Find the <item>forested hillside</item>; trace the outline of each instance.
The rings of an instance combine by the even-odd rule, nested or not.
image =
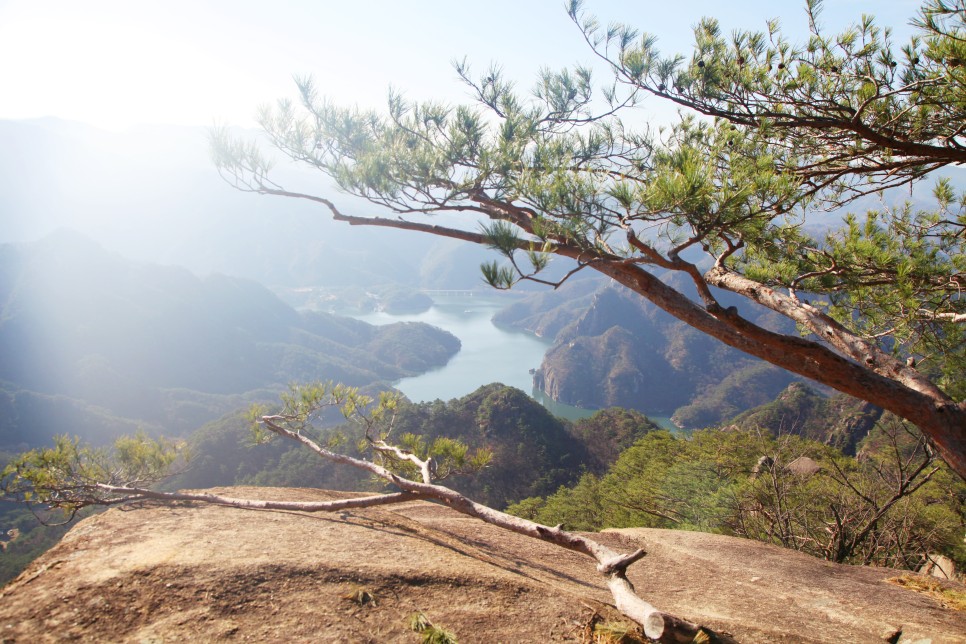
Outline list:
[[[416,435],[428,444],[439,438],[458,439],[472,449],[483,448],[492,451],[492,461],[483,471],[448,481],[453,487],[488,505],[500,508],[529,496],[553,493],[559,486],[574,483],[584,471],[604,471],[622,450],[657,427],[640,414],[623,410],[603,410],[593,417],[574,424],[554,416],[520,390],[493,383],[457,400],[401,405],[393,422],[393,436]],[[363,473],[324,460],[302,448],[276,443],[249,448],[248,426],[242,414],[227,417],[203,427],[191,439],[193,459],[189,470],[173,480],[169,486],[197,488],[238,484],[315,487],[342,490],[371,490],[372,480]],[[325,441],[341,435],[340,448],[353,454],[360,437],[358,426],[336,426],[332,417],[320,423]]]
[[[139,426],[176,436],[253,401],[267,399],[294,380],[332,379],[356,385],[398,379],[444,364],[459,348],[459,341],[448,333],[417,323],[377,327],[355,320],[327,314],[296,311],[255,282],[216,274],[202,279],[184,269],[129,261],[76,234],[62,232],[33,244],[0,246],[0,414],[0,446],[45,445],[54,434],[70,433],[101,442]]]
[[[559,292],[537,294],[508,308],[494,319],[499,323],[556,339],[535,378],[535,385],[557,401],[587,408],[625,407],[660,416],[671,416],[680,427],[691,429],[716,424],[750,408],[769,402],[797,376],[730,348],[675,319],[624,288],[600,279],[584,279],[564,286]],[[744,305],[741,313],[765,326],[780,324],[775,317],[762,309]],[[726,294],[722,301],[731,302]]]
[[[120,133],[58,119],[48,118],[25,121],[0,120],[0,140],[4,140],[4,153],[0,155],[0,243],[31,242],[67,226],[130,259],[182,266],[200,274],[215,272],[251,279],[270,287],[325,287],[329,289],[352,289],[391,286],[405,288],[466,288],[480,286],[478,264],[492,254],[483,248],[410,234],[403,244],[393,232],[360,233],[319,217],[309,204],[251,199],[227,186],[210,163],[206,127],[142,126]],[[293,180],[305,180],[296,172]]]
[[[647,527],[695,530],[745,537],[780,545],[831,561],[917,570],[940,554],[951,558],[959,568],[966,565],[966,551],[962,539],[966,483],[939,460],[914,428],[888,415],[850,435],[856,457],[849,456],[830,444],[841,440],[840,427],[856,427],[858,403],[838,398],[818,400],[794,385],[779,400],[751,411],[725,428],[699,430],[686,437],[660,430],[650,432],[625,450],[603,474],[585,473],[577,483],[547,496],[528,498],[508,508],[511,513],[548,525],[564,524],[564,529],[594,531],[606,528]],[[825,435],[826,444],[799,434]]]
[[[847,455],[855,456],[859,447],[883,416],[882,410],[869,403],[839,394],[828,397],[818,394],[805,383],[796,382],[788,386],[775,400],[742,413],[728,423],[731,428],[743,430],[766,430],[775,435],[793,434],[837,448]]]

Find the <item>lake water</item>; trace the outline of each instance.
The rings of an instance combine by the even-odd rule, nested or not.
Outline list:
[[[447,400],[464,396],[487,384],[499,382],[528,392],[554,415],[574,420],[591,416],[596,410],[575,407],[554,401],[542,391],[533,389],[531,369],[539,368],[551,343],[528,333],[504,330],[493,324],[492,317],[501,309],[511,303],[513,299],[491,295],[459,296],[434,296],[434,306],[422,313],[397,315],[378,312],[352,316],[369,323],[379,325],[403,321],[421,321],[448,331],[460,339],[463,347],[444,367],[417,376],[396,381],[393,385],[414,402],[426,402],[438,399]],[[661,417],[649,417],[665,428],[675,428],[669,419]]]
[[[460,351],[443,367],[415,377],[403,379],[392,384],[416,403],[438,399],[447,400],[464,396],[485,384],[500,382],[528,392],[532,391],[532,375],[528,372],[539,367],[550,343],[528,333],[509,331],[498,328],[492,322],[493,315],[512,301],[498,296],[434,296],[434,306],[424,313],[395,315],[382,312],[371,313],[356,317],[369,323],[379,325],[402,321],[419,321],[444,329],[459,338],[462,344]]]

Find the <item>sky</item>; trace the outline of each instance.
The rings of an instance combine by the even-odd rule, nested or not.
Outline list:
[[[456,0],[362,0],[333,2],[326,0],[164,0],[0,0],[0,119],[26,119],[51,116],[120,131],[137,124],[214,125],[252,126],[259,105],[294,96],[293,75],[312,75],[323,94],[343,104],[382,107],[390,86],[403,91],[408,98],[466,102],[469,97],[453,71],[452,60],[465,58],[481,71],[496,62],[521,89],[530,89],[538,70],[591,63],[594,58],[559,0],[489,0],[485,3]],[[605,23],[618,20],[658,36],[662,52],[688,52],[691,29],[703,15],[719,17],[724,28],[764,28],[765,18],[779,18],[789,34],[805,33],[804,3],[781,0],[722,3],[699,0],[685,2],[586,0],[584,8]],[[907,0],[834,0],[826,3],[822,22],[833,31],[869,12],[902,35],[920,3]],[[644,107],[659,112],[667,106]]]

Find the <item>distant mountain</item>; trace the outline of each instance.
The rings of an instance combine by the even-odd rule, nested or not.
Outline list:
[[[883,413],[881,409],[871,404],[843,394],[837,394],[830,397],[821,395],[804,383],[798,382],[791,384],[772,401],[748,410],[727,423],[741,429],[761,429],[769,431],[776,435],[785,434],[795,434],[833,446],[850,456],[855,456],[859,444],[870,432]]]
[[[495,325],[521,331],[528,331],[542,338],[554,339],[561,330],[569,325],[591,305],[595,293],[607,283],[605,278],[591,274],[586,273],[567,281],[557,289],[552,290],[544,288],[529,296],[506,307],[494,316],[493,321]]]
[[[453,335],[423,324],[411,323],[375,327],[357,320],[326,314],[295,311],[255,282],[215,274],[202,280],[185,269],[130,261],[77,234],[61,232],[33,244],[0,246],[0,388],[0,412],[0,445],[43,442],[54,431],[77,431],[68,410],[81,410],[84,416],[109,414],[118,417],[117,426],[140,423],[178,433],[192,428],[291,381],[332,379],[356,386],[413,375],[444,364],[460,347]],[[25,411],[46,398],[66,413],[59,423],[49,418],[35,426],[36,415]]]
[[[588,418],[579,419],[573,423],[571,434],[585,445],[589,453],[589,460],[586,464],[587,469],[594,474],[601,475],[619,458],[620,454],[651,431],[660,431],[661,427],[637,411],[616,407],[599,410]]]
[[[576,433],[566,421],[555,417],[525,393],[517,389],[493,383],[459,399],[402,405],[398,411],[394,423],[394,437],[409,433],[423,436],[430,442],[438,436],[459,439],[473,448],[486,447],[493,451],[492,463],[479,473],[447,480],[448,484],[482,502],[500,508],[527,497],[551,494],[560,486],[574,483],[587,466],[607,466],[611,452],[617,454],[629,435],[642,436],[648,429],[646,421],[613,410],[613,418],[622,418],[622,428],[598,436],[592,423]],[[189,470],[171,484],[176,487],[199,487],[234,484],[284,485],[363,490],[371,488],[371,477],[352,469],[322,460],[307,450],[278,441],[252,450],[244,447],[248,431],[246,424],[240,416],[229,416],[202,428],[191,437],[193,462]],[[590,443],[599,443],[593,455],[588,447]],[[346,449],[354,449],[355,441],[350,439]]]
[[[208,134],[203,127],[141,126],[121,133],[109,132],[82,124],[47,118],[23,121],[0,121],[0,243],[31,242],[65,226],[78,231],[108,248],[136,260],[183,266],[200,275],[215,272],[253,279],[270,287],[322,286],[329,288],[354,288],[398,284],[408,288],[461,289],[480,286],[479,263],[494,256],[492,252],[476,245],[414,233],[333,223],[327,211],[303,200],[261,196],[237,191],[221,179],[208,156]],[[344,194],[322,176],[278,164],[277,172],[285,184],[329,196],[346,211],[355,214],[385,214],[367,202]]]
[[[681,427],[691,428],[717,424],[749,408],[770,401],[797,376],[739,352],[671,317],[644,299],[619,286],[600,279],[589,279],[564,286],[560,291],[535,295],[508,308],[495,318],[495,322],[541,334],[555,339],[535,377],[535,385],[559,402],[589,408],[622,407],[656,415],[673,416]],[[770,311],[749,308],[724,292],[719,296],[724,306],[739,305],[743,315],[769,328],[781,328],[782,322]],[[688,284],[674,284],[687,293]],[[678,276],[669,275],[666,279],[676,281]]]
[[[771,402],[795,376],[766,362],[748,358],[748,363],[744,361],[729,373],[723,373],[720,381],[713,382],[698,390],[691,402],[676,409],[671,420],[681,428],[694,429],[713,426],[747,409]]]

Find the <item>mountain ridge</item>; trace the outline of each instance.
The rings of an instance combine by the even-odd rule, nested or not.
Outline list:
[[[535,377],[534,384],[555,400],[582,407],[601,408],[618,406],[666,416],[715,395],[716,387],[727,386],[726,377],[751,370],[767,373],[767,377],[758,377],[759,390],[743,397],[729,396],[729,405],[691,411],[674,417],[679,426],[689,429],[721,422],[748,408],[769,401],[797,377],[785,371],[745,355],[678,321],[648,302],[615,285],[605,285],[595,292],[581,311],[573,311],[577,318],[558,330],[555,339]],[[767,311],[742,312],[766,326],[775,323]],[[541,323],[538,313],[522,319],[532,328]],[[550,316],[557,318],[556,309],[548,307]]]
[[[326,313],[297,311],[254,281],[217,274],[201,278],[186,269],[129,260],[76,233],[62,232],[32,244],[0,245],[0,367],[0,378],[8,397],[21,392],[72,399],[174,433],[195,429],[167,411],[182,398],[196,405],[204,398],[178,394],[193,391],[239,403],[238,395],[283,390],[291,381],[329,379],[357,386],[414,375],[443,364],[459,350],[459,340],[447,332],[415,322],[378,326]],[[30,423],[0,417],[0,444],[19,444]],[[42,439],[71,428],[66,417]],[[213,409],[208,421],[226,412],[212,397]]]

